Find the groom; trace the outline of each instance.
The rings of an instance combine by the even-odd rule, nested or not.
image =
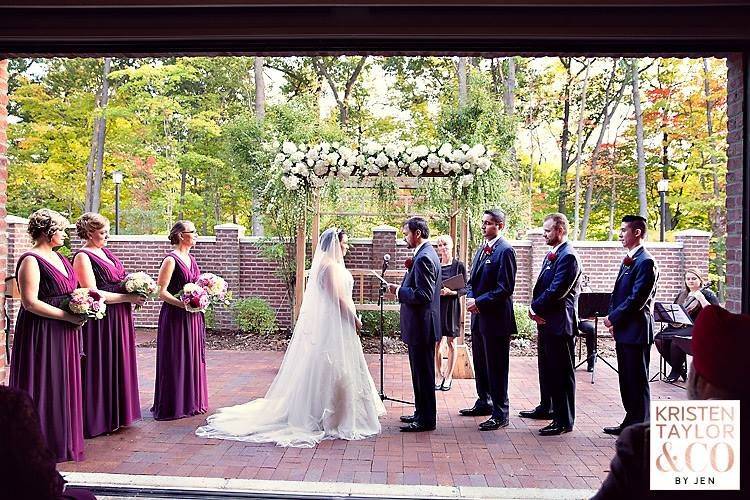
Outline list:
[[[440,322],[440,291],[442,287],[441,268],[439,259],[435,250],[429,242],[429,230],[425,219],[418,217],[412,217],[403,224],[403,232],[408,248],[413,249],[413,257],[405,260],[407,271],[401,285],[389,284],[389,290],[396,295],[400,303],[400,314],[401,336],[408,348],[415,402],[415,413],[411,416],[402,416],[401,421],[409,425],[400,427],[402,432],[420,432],[434,430],[436,425],[436,402],[434,384],[435,369],[434,358],[435,344],[441,339]]]

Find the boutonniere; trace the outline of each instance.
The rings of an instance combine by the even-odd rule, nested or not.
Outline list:
[[[406,269],[410,270],[412,268],[413,264],[413,258],[407,258],[404,263]]]
[[[492,247],[488,246],[490,245],[485,245],[484,249],[483,250],[483,255],[486,257],[492,254]]]
[[[632,257],[628,256],[626,256],[623,260],[623,265],[627,267],[629,267],[633,265],[635,261],[634,260]]]
[[[556,253],[550,252],[549,252],[546,257],[549,262],[554,262],[557,258],[557,257]]]

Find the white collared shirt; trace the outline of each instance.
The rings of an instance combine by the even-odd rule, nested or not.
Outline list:
[[[491,247],[493,247],[495,243],[499,240],[500,236],[500,234],[493,239],[494,240],[489,241],[485,241],[485,245]]]
[[[628,251],[627,254],[628,257],[633,258],[633,257],[643,245],[641,244],[639,244],[639,245]]]

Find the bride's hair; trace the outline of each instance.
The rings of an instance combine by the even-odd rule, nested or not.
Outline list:
[[[322,251],[328,251],[333,241],[334,233],[337,237],[337,239],[340,243],[346,233],[345,229],[340,229],[337,231],[327,231],[321,236],[320,241],[320,246]]]

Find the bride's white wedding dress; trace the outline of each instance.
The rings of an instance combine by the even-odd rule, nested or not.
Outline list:
[[[355,325],[355,310],[352,298],[353,277],[345,267],[336,229],[332,228],[322,234],[314,259],[296,326],[278,373],[264,397],[237,406],[222,408],[207,418],[207,424],[195,430],[197,436],[252,442],[273,442],[280,446],[312,447],[324,439],[363,439],[379,433],[381,428],[378,418],[385,410],[368,369]]]

